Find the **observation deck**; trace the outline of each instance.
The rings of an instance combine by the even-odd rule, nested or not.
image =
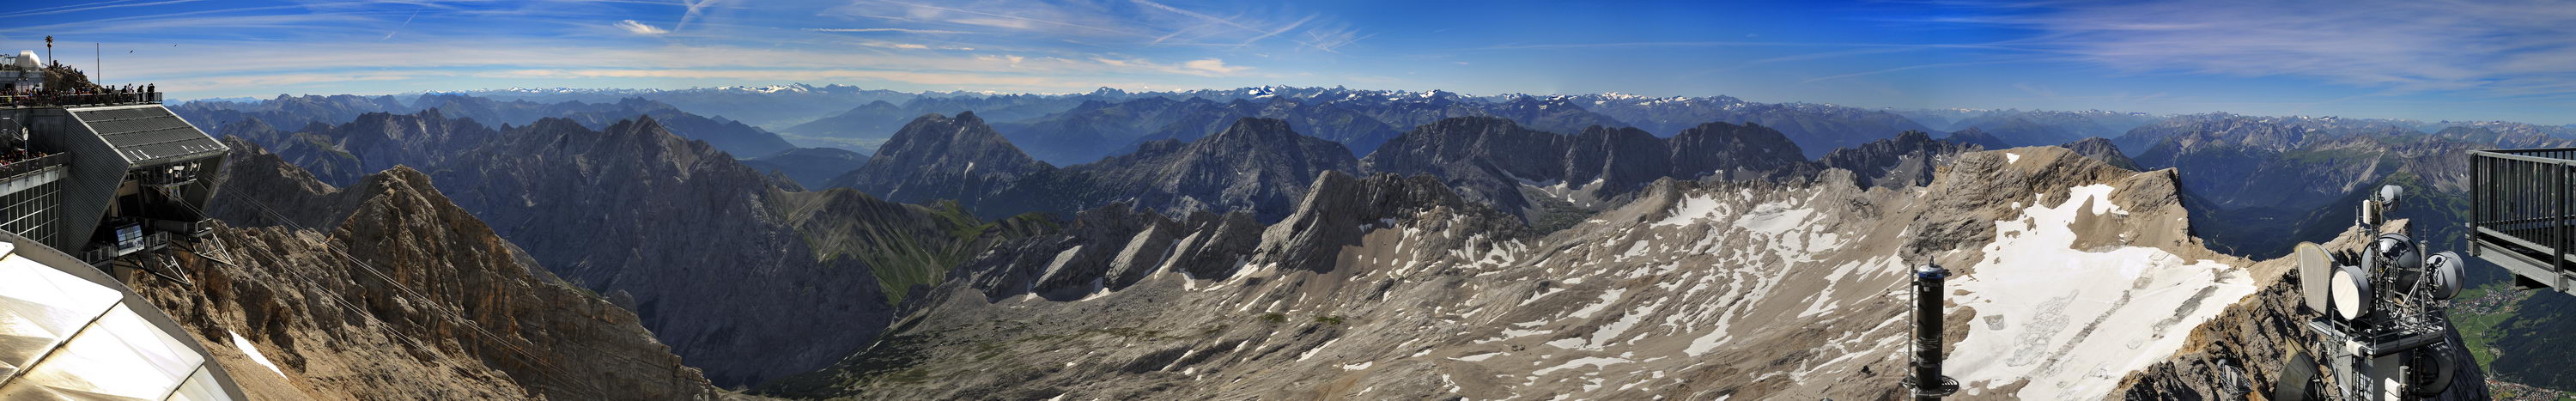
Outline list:
[[[2546,287],[2576,295],[2576,148],[2471,151],[2470,155],[2471,205],[2469,224],[2471,254],[2515,273],[2518,288]]]

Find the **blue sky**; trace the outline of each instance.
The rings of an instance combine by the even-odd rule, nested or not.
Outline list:
[[[1163,0],[985,1],[848,0],[830,1],[672,0],[542,1],[452,1],[70,0],[0,15],[0,47],[43,51],[42,36],[55,35],[61,60],[91,68],[94,42],[103,50],[105,80],[154,83],[182,98],[532,87],[682,88],[696,86],[841,83],[881,89],[1079,92],[1102,86],[1139,90],[1283,85],[1454,91],[1476,94],[1617,92],[1907,108],[1941,107],[2194,112],[2576,123],[2576,5],[2563,2],[2321,1],[2042,2],[1930,1],[1757,3],[1713,2],[1317,1],[1258,3]]]

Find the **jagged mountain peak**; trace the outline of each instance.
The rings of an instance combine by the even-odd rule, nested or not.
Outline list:
[[[971,111],[962,111],[952,117],[935,114],[924,115],[907,124],[880,148],[880,156],[889,151],[901,152],[918,150],[914,146],[955,146],[962,145],[1007,147],[1010,153],[1019,153],[1018,149]]]
[[[2130,170],[2145,170],[2139,164],[2130,158],[2110,139],[2099,137],[2091,137],[2059,146],[2074,151],[2079,154],[2105,162],[2114,166]]]
[[[1269,141],[1286,140],[1301,136],[1292,130],[1288,122],[1280,119],[1253,117],[1244,117],[1236,120],[1231,126],[1201,140],[1235,140],[1239,138],[1260,141]]]
[[[980,209],[985,197],[1009,189],[1019,177],[1056,168],[1030,157],[971,112],[960,112],[953,117],[929,114],[914,119],[878,148],[877,153],[859,168],[832,180],[828,186],[854,188],[894,202],[919,203],[943,199],[959,201],[970,209]]]

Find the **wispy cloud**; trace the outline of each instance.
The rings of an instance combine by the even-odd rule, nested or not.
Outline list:
[[[1182,64],[1186,68],[1218,74],[1231,74],[1250,69],[1250,67],[1230,66],[1226,65],[1222,60],[1211,58],[1207,59],[1191,60]]]
[[[832,9],[825,14],[876,20],[908,30],[956,30],[963,28],[1025,34],[1043,34],[1064,39],[1105,45],[1184,46],[1243,48],[1285,38],[1299,46],[1327,50],[1367,36],[1322,14],[1275,9],[1239,9],[1219,11],[1202,6],[1184,6],[1149,0],[1083,0],[1061,1],[993,0],[925,4],[903,0],[857,0],[848,5]]]
[[[420,11],[421,10],[416,9],[411,16],[407,17],[404,21],[393,29],[387,32],[387,34],[378,40],[388,40],[392,38],[404,28],[408,27],[411,22],[416,19]]]
[[[204,0],[173,0],[149,2],[136,2],[128,0],[120,0],[43,8],[28,10],[22,10],[1,15],[0,18],[17,18],[99,10],[132,7],[147,7],[162,6],[196,2]]]
[[[1808,83],[1881,74],[1920,69],[1983,65],[2019,62],[2024,60],[1994,60],[1990,61],[1956,62],[1923,64],[1904,66],[1870,71],[1819,77],[1804,80],[1800,83]]]
[[[706,9],[726,0],[680,0],[685,9],[683,14],[673,29],[684,29],[692,22],[700,17]]]
[[[617,22],[613,26],[633,34],[652,36],[661,35],[670,33],[670,31],[634,20],[630,19]]]
[[[970,33],[964,31],[925,29],[887,28],[807,28],[806,31],[815,32],[865,33],[876,32],[889,32],[919,34],[965,34]]]
[[[2031,49],[2119,70],[2143,72],[2166,71],[2255,77],[2300,76],[2343,84],[2411,91],[2479,90],[2502,94],[2576,91],[2576,38],[2576,8],[2539,2],[2463,2],[2378,0],[2257,2],[2212,0],[2080,3],[2033,8],[2015,4],[2008,9],[1993,6],[1971,16],[1925,19],[1929,22],[2036,30],[2041,33],[2030,40]]]

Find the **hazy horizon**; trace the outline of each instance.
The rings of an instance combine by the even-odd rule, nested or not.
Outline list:
[[[1825,103],[1871,108],[1947,108],[2135,111],[2156,114],[2229,113],[2576,124],[2576,74],[2563,67],[2576,51],[2576,10],[2542,4],[2424,4],[2394,1],[2261,3],[2198,1],[2142,3],[1882,2],[1718,5],[1660,1],[1612,6],[1527,4],[1507,7],[1449,2],[1324,2],[1277,6],[1136,0],[919,3],[896,1],[420,1],[111,0],[31,9],[0,17],[0,47],[46,52],[41,38],[55,35],[60,61],[100,71],[108,83],[157,83],[178,98],[269,97],[280,93],[369,94],[507,87],[678,88],[799,82],[906,91],[1082,92],[1098,87],[1150,90],[1286,85],[1496,94],[1629,93],[1650,96],[1733,96],[1753,101]]]

